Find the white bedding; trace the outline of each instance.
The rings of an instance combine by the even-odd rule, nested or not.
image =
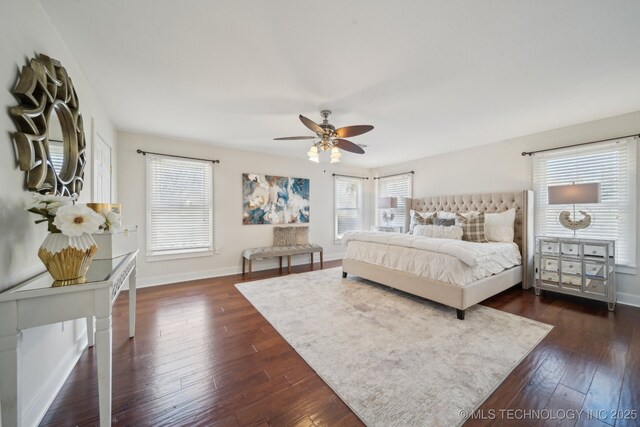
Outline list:
[[[514,243],[475,243],[457,240],[433,238],[396,233],[381,233],[355,232],[345,234],[343,241],[347,246],[347,257],[352,259],[377,265],[440,281],[461,285],[465,285],[521,264],[521,258],[518,246]]]

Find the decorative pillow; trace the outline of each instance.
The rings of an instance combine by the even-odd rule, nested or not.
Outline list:
[[[432,212],[418,212],[414,210],[410,210],[410,222],[409,233],[412,233],[416,225],[427,225],[432,224],[432,220],[436,214]]]
[[[452,239],[461,240],[463,235],[463,231],[462,227],[453,225],[453,226],[425,225],[417,225],[414,229],[413,234],[419,236],[423,236],[435,238]]]
[[[453,218],[434,218],[433,221],[433,225],[442,226],[454,226],[455,224],[455,219]]]
[[[466,241],[482,243],[486,243],[487,241],[485,234],[485,213],[481,213],[476,217],[470,219],[461,214],[457,214],[456,223],[463,228],[463,235],[462,239]]]
[[[485,231],[487,241],[500,242],[513,242],[514,238],[514,225],[516,213],[515,209],[513,208],[501,213],[485,213]]]
[[[273,227],[274,237],[274,246],[294,246],[296,243],[296,227]]]
[[[297,226],[299,227],[295,227],[295,243],[298,245],[306,245],[310,243],[309,231],[309,227],[307,226]]]
[[[454,221],[456,217],[456,213],[452,212],[439,211],[437,214],[438,219],[439,218],[446,219],[454,219]]]

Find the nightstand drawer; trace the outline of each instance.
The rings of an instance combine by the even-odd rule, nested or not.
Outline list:
[[[590,277],[607,279],[608,275],[607,268],[607,264],[605,263],[590,261],[585,261],[584,266],[585,264],[585,275]]]
[[[607,255],[607,246],[605,245],[591,244],[586,244],[585,242],[584,247],[584,254],[585,256],[596,257],[606,257]]]
[[[544,257],[544,255],[541,259],[541,265],[543,270],[547,272],[558,272],[559,270],[559,266],[558,259],[556,258],[552,258]]]
[[[540,248],[541,254],[545,254],[556,255],[559,253],[559,243],[554,241],[542,240],[541,240],[539,244],[540,244]]]
[[[555,284],[557,285],[559,281],[559,274],[557,273],[549,272],[545,271],[541,271],[540,273],[540,277],[541,281],[547,283]]]
[[[561,269],[563,273],[567,273],[577,275],[582,275],[582,264],[580,260],[573,260],[561,259]]]
[[[599,295],[604,296],[608,296],[608,284],[606,280],[586,278],[585,281],[585,292]]]
[[[563,287],[576,288],[577,288],[579,291],[582,285],[582,278],[581,276],[566,274],[562,274],[561,277],[562,278],[561,283]]]
[[[563,255],[580,256],[580,244],[578,243],[573,243],[561,242],[561,252]]]

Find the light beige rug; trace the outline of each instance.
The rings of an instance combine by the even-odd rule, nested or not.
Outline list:
[[[479,406],[550,330],[552,326],[478,305],[468,309],[464,321],[458,320],[453,309],[353,277],[342,279],[339,268],[244,283],[235,285],[239,290],[360,418],[367,426],[455,426],[463,423],[462,411],[469,413]]]

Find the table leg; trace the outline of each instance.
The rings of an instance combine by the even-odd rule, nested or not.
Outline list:
[[[136,310],[136,305],[137,291],[136,287],[137,273],[137,268],[135,265],[129,277],[129,334],[130,338],[133,338],[135,334]]]
[[[1,414],[0,425],[22,427],[22,407],[20,395],[22,391],[21,388],[20,368],[21,362],[21,346],[22,336],[21,332],[14,332],[13,334],[0,337],[0,404]]]
[[[95,332],[94,317],[90,316],[86,318],[87,331],[88,347],[93,347],[95,343]]]
[[[314,255],[312,251],[310,255],[311,266],[311,270],[313,270]]]
[[[279,256],[279,269],[281,273],[282,267],[282,256]]]
[[[321,250],[320,255],[320,264],[322,270],[323,268],[323,253]]]
[[[104,317],[96,317],[96,341],[98,373],[99,415],[100,413],[100,426],[111,426],[111,406],[112,384],[112,337],[111,314]]]

